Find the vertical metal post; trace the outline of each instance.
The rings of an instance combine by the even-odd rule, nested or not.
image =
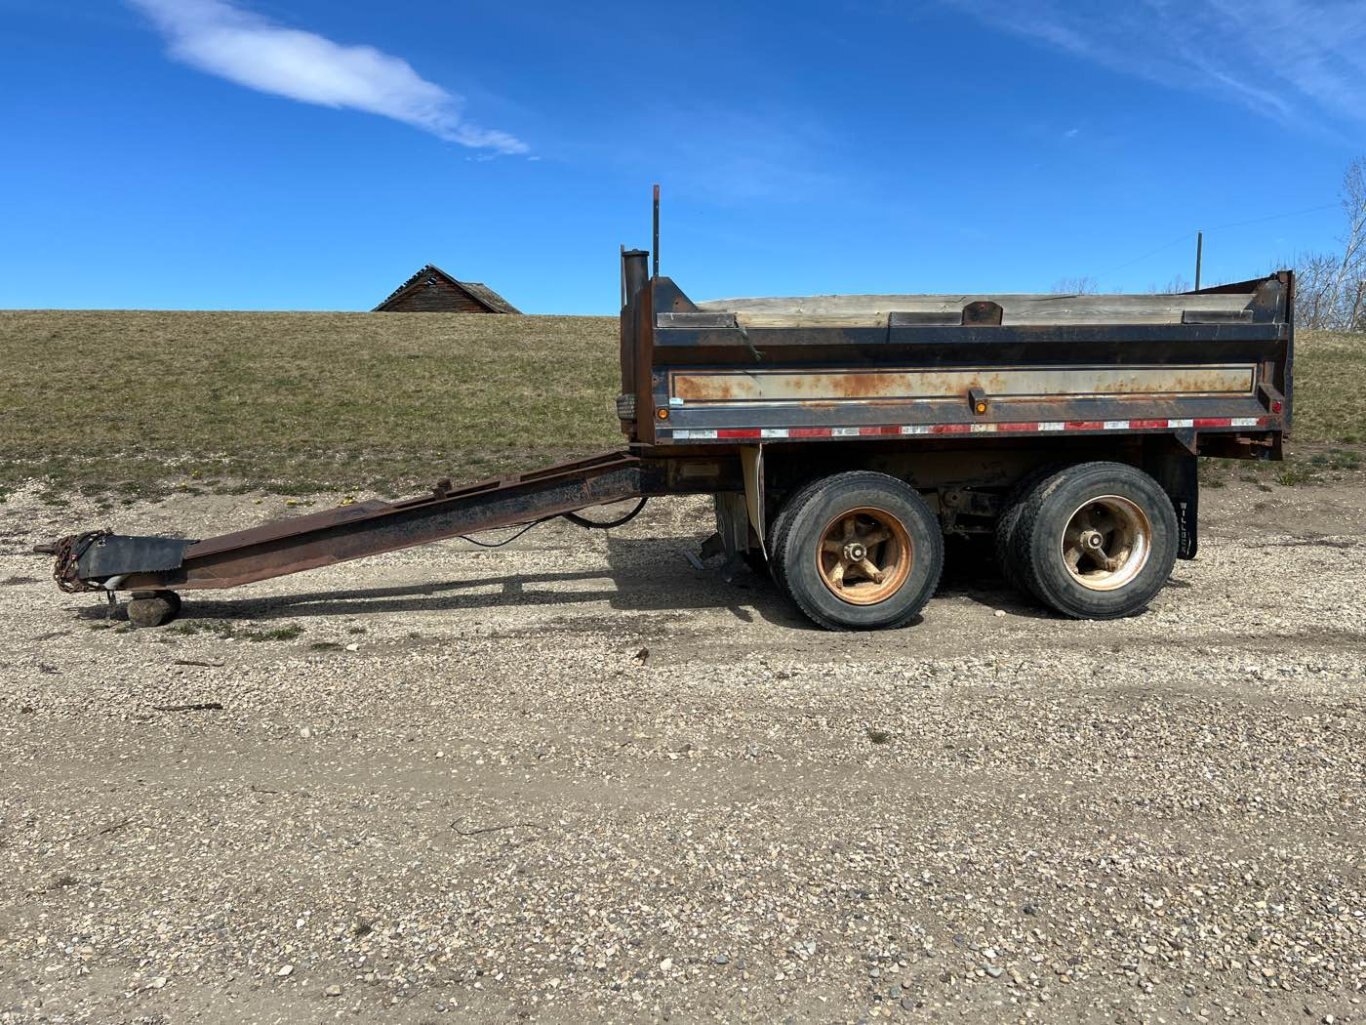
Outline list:
[[[1203,232],[1198,230],[1197,235],[1196,264],[1195,262],[1195,281],[1194,288],[1197,292],[1201,287],[1202,263],[1203,237]]]
[[[659,228],[660,206],[660,185],[656,183],[653,187],[653,241],[652,245],[653,263],[653,277],[657,278],[659,274]]]

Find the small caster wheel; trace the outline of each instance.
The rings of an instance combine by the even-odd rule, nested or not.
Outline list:
[[[127,605],[128,620],[135,626],[141,628],[149,628],[163,625],[176,618],[181,608],[181,600],[176,593],[169,591],[156,591],[152,592],[135,592]]]

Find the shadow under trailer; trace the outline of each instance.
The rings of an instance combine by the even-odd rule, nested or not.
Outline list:
[[[128,616],[138,626],[158,626],[178,614],[180,591],[231,587],[480,531],[567,516],[585,526],[612,526],[576,515],[598,504],[677,495],[714,495],[717,530],[707,549],[763,567],[810,620],[830,630],[896,627],[910,623],[934,593],[942,571],[945,534],[993,534],[1000,566],[1010,582],[1066,617],[1122,617],[1141,609],[1167,581],[1175,560],[1197,552],[1197,456],[1279,460],[1291,413],[1293,277],[1288,273],[1176,295],[850,295],[695,302],[658,269],[657,205],[653,273],[645,250],[623,251],[618,417],[628,441],[620,450],[522,475],[454,487],[444,480],[426,495],[397,502],[368,501],[198,541],[84,532],[43,548],[58,557],[54,575],[64,591],[129,592]]]

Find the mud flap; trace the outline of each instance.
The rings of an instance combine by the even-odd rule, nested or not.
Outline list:
[[[749,524],[758,540],[760,549],[767,559],[765,523],[764,518],[765,501],[764,488],[763,445],[741,447],[740,452],[744,480],[746,508],[748,513]]]
[[[724,553],[727,559],[723,575],[728,581],[746,563],[757,539],[760,553],[767,560],[764,508],[765,504],[763,459],[762,446],[744,446],[740,450],[744,487],[744,492],[717,492],[714,497],[717,531],[702,544],[701,554],[704,559]]]
[[[1198,553],[1198,511],[1199,499],[1198,460],[1194,457],[1178,459],[1175,469],[1175,487],[1169,489],[1177,517],[1179,534],[1177,557],[1183,560],[1193,560]]]
[[[1192,492],[1189,496],[1174,501],[1178,522],[1180,536],[1177,557],[1184,560],[1191,560],[1196,557],[1198,550],[1198,490]]]
[[[1177,518],[1178,534],[1177,558],[1184,560],[1194,559],[1198,551],[1198,516],[1199,496],[1198,459],[1193,450],[1194,438],[1193,432],[1178,432],[1176,439],[1181,447],[1173,446],[1152,454],[1143,467],[1151,473],[1170,498]],[[1182,433],[1190,433],[1190,438],[1181,438]]]

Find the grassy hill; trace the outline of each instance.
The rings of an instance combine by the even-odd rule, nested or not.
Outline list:
[[[289,492],[346,487],[400,493],[448,474],[464,480],[596,452],[622,444],[613,411],[617,374],[617,318],[399,314],[0,311],[0,489],[34,478],[48,479],[57,490],[68,487],[134,494],[166,487],[264,485]],[[1296,362],[1296,440],[1302,444],[1356,444],[1366,438],[1366,337],[1301,333]]]
[[[1366,441],[1366,390],[1361,386],[1366,374],[1366,333],[1301,332],[1296,335],[1294,371],[1294,440],[1300,444],[1359,444]]]
[[[618,388],[617,319],[441,314],[0,311],[0,485],[39,476],[75,486],[137,492],[174,478],[264,484],[294,492],[330,486],[401,490],[444,476],[477,477],[603,450],[622,443],[612,403]]]

